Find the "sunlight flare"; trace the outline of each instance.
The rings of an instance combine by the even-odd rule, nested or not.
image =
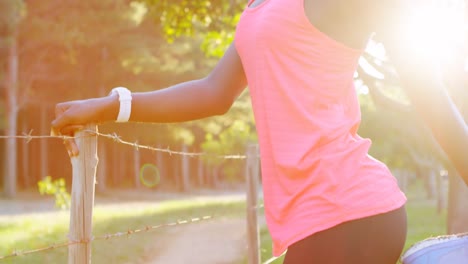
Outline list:
[[[467,33],[467,27],[465,13],[465,6],[464,1],[432,1],[432,4],[426,4],[416,7],[411,16],[409,16],[407,26],[407,40],[413,48],[412,49],[419,55],[430,56],[431,59],[438,61],[445,59],[448,57],[453,56],[453,52],[460,50]]]

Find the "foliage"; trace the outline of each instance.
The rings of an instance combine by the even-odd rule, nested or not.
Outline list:
[[[0,47],[3,47],[7,45],[11,37],[14,33],[22,16],[22,10],[24,10],[24,4],[22,0],[2,0],[0,3],[0,13],[2,14],[0,17]]]
[[[134,1],[118,0],[67,1],[24,1],[23,16],[17,25],[17,38],[19,61],[18,105],[14,107],[19,110],[20,118],[27,121],[20,123],[19,132],[34,130],[38,134],[48,133],[43,129],[50,124],[41,124],[42,120],[34,117],[38,107],[44,107],[49,110],[46,118],[49,122],[52,118],[54,105],[58,102],[107,95],[112,86],[128,86],[135,92],[158,89],[179,81],[183,78],[189,79],[206,70],[206,63],[200,63],[204,55],[191,40],[184,44],[179,43],[167,44],[159,27],[145,12],[143,8]],[[188,137],[179,135],[179,130],[165,127],[153,129],[145,129],[138,142],[166,143]],[[12,12],[6,12],[2,5],[9,1],[1,1],[0,6],[2,13],[0,17],[0,32],[3,27],[2,21]],[[2,59],[7,56],[0,56],[0,76],[4,76],[5,68]],[[53,174],[68,175],[65,171],[53,171]],[[131,134],[136,132],[134,128],[126,134]],[[37,174],[33,176],[37,179],[43,176]],[[50,156],[58,154],[49,152]],[[0,40],[6,39],[0,35]],[[121,130],[125,134],[125,129]]]
[[[257,135],[255,131],[253,116],[250,106],[250,98],[248,92],[244,92],[235,103],[233,107],[226,116],[216,118],[204,125],[205,137],[201,147],[204,152],[211,154],[204,157],[204,163],[211,167],[222,167],[223,173],[228,179],[233,180],[237,179],[242,172],[243,167],[239,165],[239,160],[225,160],[216,156],[233,155],[238,154],[244,156],[247,144],[257,141]]]
[[[177,0],[143,0],[150,8],[152,16],[160,23],[166,38],[169,42],[173,42],[177,38],[183,36],[188,36],[193,37],[198,36],[202,36],[202,42],[201,47],[207,56],[221,57],[227,47],[233,40],[235,27],[240,18],[241,13],[246,4],[246,0],[201,0],[197,1]]]
[[[16,36],[17,28],[23,15],[24,5],[23,0],[4,0],[0,2],[0,130],[4,127],[5,123],[4,116],[7,111],[4,100],[5,100],[6,96],[3,96],[4,91],[2,91],[6,74],[7,67],[8,49],[10,46],[14,37]]]
[[[135,92],[159,89],[187,80],[200,78],[206,75],[233,40],[236,26],[247,0],[134,0],[47,1],[17,0],[0,1],[0,43],[0,67],[0,79],[5,70],[3,53],[6,37],[13,29],[17,30],[19,61],[19,83],[18,92],[20,115],[28,116],[26,129],[21,127],[17,130],[22,132],[32,130],[42,133],[38,119],[33,118],[37,106],[45,105],[50,108],[48,119],[53,117],[52,107],[56,102],[106,95],[113,86],[128,86]],[[164,146],[187,144],[196,149],[203,148],[214,153],[243,153],[244,140],[255,140],[255,131],[248,93],[244,93],[237,101],[228,115],[210,118],[181,125],[108,125],[103,129],[111,133],[118,129],[118,134],[138,143]],[[431,151],[430,140],[421,125],[414,126],[416,118],[404,114],[393,113],[386,108],[375,104],[368,94],[365,98],[371,107],[363,109],[363,122],[360,133],[374,140],[373,154],[393,166],[410,166],[413,161],[408,154],[408,148],[418,155]],[[401,88],[384,80],[386,93],[400,101]],[[249,135],[234,133],[242,126],[249,127]],[[20,19],[8,11],[18,7],[20,11]],[[388,67],[389,61],[379,60],[380,65]],[[64,170],[53,174],[64,175]],[[236,143],[227,144],[230,139]],[[2,122],[0,112],[0,128]]]
[[[38,182],[38,187],[40,195],[50,195],[54,196],[55,200],[55,206],[60,209],[65,210],[70,208],[71,199],[70,198],[70,194],[67,192],[65,179],[61,178],[53,181],[52,180],[51,176],[46,176],[44,179]]]
[[[360,135],[371,138],[373,143],[370,153],[393,168],[404,168],[411,171],[417,171],[424,168],[438,169],[441,164],[446,165],[447,160],[433,138],[431,133],[411,106],[410,102],[400,84],[396,71],[386,56],[382,45],[372,41],[362,59],[368,62],[358,70],[359,75],[358,84],[366,86],[368,92],[360,95],[361,112],[363,121],[359,131]]]

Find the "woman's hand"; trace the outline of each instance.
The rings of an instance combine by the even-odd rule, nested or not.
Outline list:
[[[52,135],[59,135],[73,137],[76,131],[81,130],[86,125],[92,123],[96,123],[96,124],[116,119],[115,118],[112,113],[118,110],[113,111],[113,108],[118,108],[118,99],[117,95],[112,95],[112,96],[82,100],[65,102],[57,104],[55,110],[55,118],[52,122]],[[71,157],[79,155],[79,150],[74,140],[71,138],[64,140],[64,143],[70,156]]]

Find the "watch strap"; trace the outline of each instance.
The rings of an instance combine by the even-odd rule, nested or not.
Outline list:
[[[119,103],[120,103],[118,116],[116,122],[122,123],[124,122],[128,122],[131,114],[131,106],[132,96],[130,90],[124,87],[115,87],[117,88],[113,88],[110,94],[117,94],[119,99]]]

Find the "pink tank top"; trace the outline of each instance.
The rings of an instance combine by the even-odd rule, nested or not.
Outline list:
[[[305,14],[304,0],[265,0],[259,6],[247,8],[242,15],[236,31],[235,44],[245,70],[250,90],[260,146],[262,175],[266,220],[273,239],[273,252],[276,257],[286,250],[289,245],[315,233],[347,221],[390,211],[401,207],[407,200],[399,189],[396,180],[385,165],[369,156],[368,152],[371,142],[358,136],[357,132],[360,122],[360,111],[353,78],[361,51],[352,49],[330,38],[312,26]]]

